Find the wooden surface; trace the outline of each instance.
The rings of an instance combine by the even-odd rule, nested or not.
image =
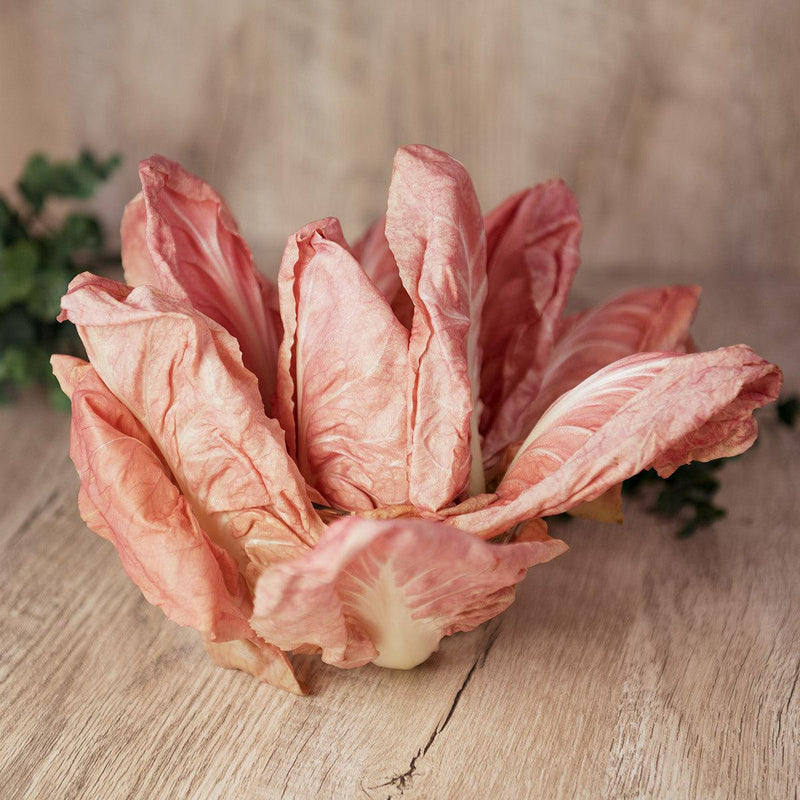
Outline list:
[[[316,798],[476,798],[795,798],[800,776],[800,499],[800,433],[777,425],[773,410],[762,412],[759,445],[722,471],[721,501],[730,516],[689,541],[676,540],[672,525],[658,521],[630,502],[622,528],[575,521],[556,529],[572,546],[567,554],[530,572],[509,612],[474,632],[451,637],[428,663],[408,673],[368,668],[340,672],[308,656],[299,669],[316,693],[304,699],[280,693],[244,675],[212,667],[194,633],[171,624],[127,581],[111,546],[85,529],[76,509],[77,480],[67,456],[67,420],[35,397],[0,412],[0,796],[5,799]],[[761,275],[744,276],[735,286],[718,277],[708,285],[695,332],[706,348],[744,339],[787,370],[787,390],[800,391],[796,325],[800,303],[797,282]],[[633,283],[629,273],[578,282],[576,302],[593,302]]]
[[[470,168],[486,209],[516,189],[551,176],[562,176],[575,189],[586,225],[587,270],[686,266],[699,275],[722,267],[731,274],[773,266],[800,273],[800,149],[797,145],[800,114],[800,4],[795,0],[410,0],[399,2],[360,0],[116,0],[0,0],[0,190],[8,189],[25,157],[36,147],[64,156],[87,144],[101,152],[122,151],[127,164],[97,201],[111,233],[117,229],[123,203],[136,192],[136,161],[157,151],[178,159],[216,185],[228,197],[265,272],[276,272],[285,236],[306,222],[329,214],[340,216],[350,237],[384,209],[392,156],[398,145],[422,141],[451,152]]]

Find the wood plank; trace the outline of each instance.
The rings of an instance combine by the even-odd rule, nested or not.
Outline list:
[[[532,570],[514,607],[502,618],[501,631],[484,668],[476,671],[445,733],[415,767],[413,797],[521,797],[792,797],[800,775],[800,707],[796,696],[800,666],[800,596],[797,578],[800,550],[796,534],[798,467],[777,473],[769,467],[778,459],[786,465],[797,452],[797,441],[771,425],[764,430],[760,447],[745,459],[725,467],[722,504],[731,510],[727,520],[687,541],[675,539],[672,525],[658,522],[636,506],[618,531],[576,521],[559,531],[573,549],[540,575]],[[761,499],[783,497],[779,509]]]
[[[428,663],[406,674],[372,667],[341,672],[310,657],[300,659],[301,676],[316,689],[312,697],[296,698],[210,664],[194,632],[170,624],[126,579],[111,545],[86,530],[76,510],[77,479],[66,457],[66,419],[34,396],[0,413],[0,585],[0,770],[3,798],[331,798],[708,797],[792,797],[800,774],[800,540],[797,535],[800,433],[778,426],[772,411],[761,413],[761,438],[754,450],[723,468],[721,503],[730,510],[727,519],[687,541],[676,540],[672,526],[645,513],[642,502],[628,503],[626,525],[613,528],[576,520],[557,529],[573,548],[556,562],[533,569],[508,613],[473,633],[451,637]],[[793,334],[798,302],[792,281],[755,274],[732,284],[718,277],[709,287],[697,327],[698,339],[710,347],[737,339],[751,341],[786,368],[790,390],[797,391],[800,360]],[[611,294],[633,282],[629,272],[579,279],[576,304]]]
[[[2,489],[0,508],[0,548],[7,537],[14,537],[27,527],[33,516],[42,511],[54,490],[53,482],[68,471],[69,460],[66,446],[69,427],[69,414],[53,410],[40,392],[30,391],[19,398],[14,406],[0,406],[0,441],[3,445],[0,461],[0,485]]]

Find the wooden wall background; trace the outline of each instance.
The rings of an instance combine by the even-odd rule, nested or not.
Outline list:
[[[649,269],[669,267],[699,277],[708,270],[800,272],[800,7],[798,0],[411,0],[388,2],[364,0],[207,0],[0,0],[0,187],[7,189],[24,157],[35,147],[66,156],[85,143],[101,153],[119,149],[126,157],[125,169],[98,199],[104,218],[115,227],[124,201],[136,191],[136,161],[155,150],[176,158],[214,183],[228,197],[265,271],[275,272],[285,237],[302,223],[325,214],[339,215],[351,237],[384,207],[393,151],[402,143],[423,141],[451,152],[469,167],[486,209],[516,188],[558,174],[577,191],[585,222],[584,261],[587,270],[636,265],[645,280]]]

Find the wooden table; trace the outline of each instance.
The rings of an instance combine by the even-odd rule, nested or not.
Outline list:
[[[299,660],[301,675],[316,692],[305,699],[280,693],[242,674],[213,667],[194,633],[171,624],[126,580],[111,545],[87,531],[76,511],[77,480],[67,455],[68,420],[34,395],[0,411],[0,796],[7,798],[509,798],[797,798],[800,769],[800,458],[800,433],[777,425],[773,410],[762,411],[760,444],[723,470],[721,498],[729,517],[688,540],[676,540],[673,527],[629,502],[624,527],[574,521],[557,530],[573,548],[565,556],[531,571],[509,612],[474,632],[450,638],[426,664],[408,673],[368,668],[340,672],[309,657]],[[720,274],[708,287],[695,332],[706,347],[744,341],[784,367],[790,392],[798,387],[798,285],[778,272],[728,284]],[[577,300],[596,300],[624,286],[657,280],[624,274],[582,276]]]

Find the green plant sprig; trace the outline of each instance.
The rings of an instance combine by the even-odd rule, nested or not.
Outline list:
[[[776,407],[776,412],[780,423],[788,427],[794,428],[800,416],[800,396],[792,395],[778,400]]]
[[[694,462],[679,467],[673,474],[666,478],[662,478],[652,469],[640,472],[623,483],[623,493],[632,496],[640,495],[643,488],[648,485],[660,487],[654,503],[648,510],[664,518],[680,518],[677,536],[682,539],[691,536],[700,528],[708,527],[714,522],[726,515],[726,510],[715,503],[715,496],[720,486],[716,474],[729,459],[723,458],[706,462]]]
[[[52,198],[89,199],[100,184],[107,180],[122,160],[116,154],[100,161],[88,151],[82,151],[75,160],[53,161],[39,152],[29,158],[16,185],[21,201],[15,205],[0,192],[0,401],[10,400],[23,388],[36,383],[47,386],[53,403],[63,406],[65,399],[58,389],[49,366],[50,355],[55,352],[82,356],[83,350],[72,324],[60,325],[54,320],[59,312],[60,299],[72,277],[80,271],[82,260],[91,258],[103,250],[104,240],[99,220],[91,214],[75,212],[69,213],[54,226],[45,222],[44,213],[47,202]]]

